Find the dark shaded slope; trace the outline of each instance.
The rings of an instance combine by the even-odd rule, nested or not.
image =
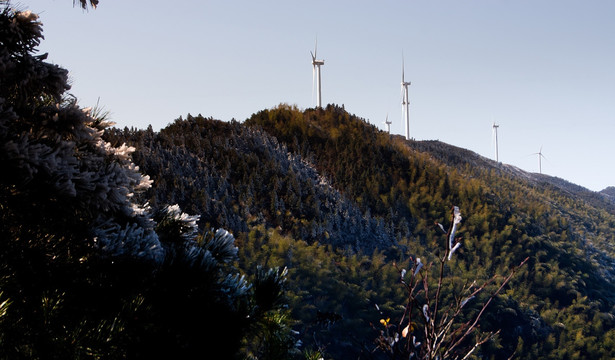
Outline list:
[[[358,208],[327,183],[308,162],[304,161],[300,156],[289,154],[285,146],[264,132],[233,122],[229,123],[189,115],[186,120],[179,119],[157,134],[149,131],[122,130],[108,136],[115,143],[126,141],[137,148],[134,154],[134,160],[154,181],[155,187],[147,196],[154,207],[160,202],[177,203],[187,212],[201,215],[201,226],[226,228],[236,233],[247,232],[250,226],[263,224],[308,242],[318,242],[368,251],[375,248],[386,248],[395,243],[395,235],[391,227],[381,219],[376,218]]]

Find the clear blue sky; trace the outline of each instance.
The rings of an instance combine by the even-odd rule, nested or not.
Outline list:
[[[98,9],[85,12],[73,7],[72,0],[24,0],[18,4],[41,15],[45,38],[39,49],[50,54],[48,60],[69,69],[73,85],[72,92],[84,107],[94,105],[98,99],[119,126],[143,128],[150,124],[157,130],[188,112],[222,120],[246,120],[252,113],[284,103],[297,105],[301,109],[313,107],[311,54],[318,36],[318,57],[326,61],[322,68],[323,104],[334,103],[384,129],[383,121],[388,113],[393,133],[404,134],[401,109],[401,57],[404,52],[406,80],[410,82],[410,131],[415,140],[439,140],[494,158],[491,123],[499,123],[499,159],[527,171],[538,172],[537,152],[541,149],[546,158],[542,163],[542,171],[597,191],[615,184],[614,138],[615,130],[615,1],[524,0],[368,1],[133,1],[101,0]]]

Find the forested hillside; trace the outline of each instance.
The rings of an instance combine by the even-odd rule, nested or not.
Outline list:
[[[107,139],[117,146],[125,141],[137,148],[133,159],[155,182],[147,197],[153,205],[159,202],[178,203],[184,208],[201,215],[201,227],[218,226],[230,228],[238,239],[241,257],[239,266],[250,274],[259,263],[288,267],[291,315],[306,347],[320,348],[334,358],[361,354],[365,359],[379,354],[372,353],[380,312],[398,317],[405,298],[394,263],[403,263],[411,257],[436,258],[443,238],[435,223],[446,223],[450,206],[459,205],[465,216],[460,230],[461,244],[456,260],[446,267],[460,282],[506,273],[526,257],[530,258],[482,318],[482,329],[503,329],[497,341],[482,346],[483,355],[499,358],[515,353],[519,358],[611,358],[615,351],[612,283],[615,212],[603,196],[547,176],[527,173],[440,142],[414,142],[384,133],[368,123],[336,106],[302,111],[282,104],[274,109],[260,111],[242,124],[189,116],[159,131],[127,129],[107,132]]]
[[[347,199],[329,184],[327,179],[316,171],[311,164],[297,155],[288,152],[286,146],[261,130],[244,126],[237,122],[227,123],[201,117],[188,116],[186,120],[179,119],[157,134],[147,131],[108,132],[107,138],[113,143],[127,142],[138,149],[133,157],[143,170],[156,178],[156,187],[151,190],[151,204],[156,206],[159,201],[177,203],[194,214],[201,214],[201,225],[227,228],[236,232],[247,232],[250,224],[264,223],[294,237],[311,243],[326,238],[328,243],[340,248],[348,247],[357,250],[389,247],[395,243],[394,228],[380,217],[373,217]]]

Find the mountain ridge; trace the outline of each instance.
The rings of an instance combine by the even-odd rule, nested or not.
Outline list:
[[[484,351],[503,356],[524,341],[523,356],[537,355],[558,357],[577,351],[598,354],[601,350],[574,343],[569,331],[558,326],[574,327],[592,317],[601,316],[600,329],[586,334],[606,341],[605,334],[614,333],[615,322],[608,320],[614,303],[613,207],[603,196],[557,178],[525,172],[510,165],[498,164],[470,151],[436,141],[415,142],[384,133],[364,120],[332,104],[322,109],[299,110],[287,104],[256,113],[243,123],[225,123],[196,116],[178,120],[158,133],[118,130],[107,138],[113,143],[127,142],[136,147],[135,162],[154,179],[154,191],[148,196],[151,203],[175,201],[174,195],[189,189],[188,185],[161,191],[155,189],[164,178],[151,169],[167,169],[163,183],[188,184],[195,179],[220,178],[213,182],[225,185],[215,191],[205,191],[212,205],[201,207],[194,195],[180,200],[181,208],[202,213],[202,225],[229,226],[250,254],[243,261],[246,266],[265,255],[249,247],[282,241],[289,252],[276,259],[275,245],[267,246],[265,260],[289,267],[297,309],[294,313],[309,331],[318,331],[308,324],[316,321],[307,309],[313,305],[322,313],[335,313],[341,315],[337,330],[353,333],[365,342],[367,334],[357,332],[356,317],[349,310],[351,299],[340,304],[333,289],[305,288],[306,283],[323,281],[314,269],[291,250],[305,247],[296,241],[305,241],[315,250],[329,245],[318,257],[342,256],[328,265],[336,276],[330,279],[352,287],[366,279],[347,279],[338,264],[346,262],[347,256],[361,256],[372,264],[383,264],[373,271],[392,271],[384,264],[412,256],[431,258],[438,253],[430,251],[439,235],[433,222],[442,222],[445,209],[457,204],[465,214],[462,226],[463,245],[459,251],[461,273],[466,280],[489,273],[503,273],[524,258],[530,256],[527,266],[512,282],[505,302],[499,302],[485,327],[506,328],[514,323],[526,330],[502,338],[503,348]],[[199,175],[191,174],[188,167],[178,172],[174,164],[183,162],[181,152],[198,161],[217,165]],[[175,150],[177,158],[156,165],[156,156],[148,152],[142,137],[152,137],[150,148]],[[337,340],[328,349],[332,355],[355,351],[344,336],[330,331],[326,337]],[[340,205],[322,206],[316,182],[338,192]],[[368,296],[393,313],[400,295],[381,291],[382,296]],[[303,163],[314,171],[311,182],[294,170],[293,162]],[[316,304],[308,306],[311,293],[320,294]],[[497,313],[506,309],[515,317],[499,318]],[[259,142],[271,150],[263,151],[252,147]],[[382,282],[394,289],[394,276]],[[284,158],[291,162],[279,168],[284,163],[271,158]],[[249,132],[255,141],[240,140]],[[364,297],[358,288],[351,298]]]
[[[444,161],[452,166],[456,165],[451,161],[447,161],[437,148],[448,148],[447,153],[456,153],[463,152],[465,157],[456,157],[457,160],[461,159],[463,163],[469,163],[471,158],[473,165],[488,168],[501,170],[505,173],[527,179],[537,185],[544,183],[559,188],[560,190],[589,202],[597,202],[593,205],[607,207],[610,212],[615,214],[615,208],[611,203],[615,198],[615,187],[609,187],[600,191],[594,191],[564,179],[554,176],[532,172],[528,172],[513,165],[495,161],[485,157],[470,150],[461,148],[435,140],[428,140],[420,141],[410,140],[407,145],[432,153],[435,157]],[[406,141],[402,136],[396,135],[398,141]]]

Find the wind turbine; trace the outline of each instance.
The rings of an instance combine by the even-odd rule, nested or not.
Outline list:
[[[404,74],[404,58],[402,52],[402,79],[401,83],[402,89],[402,114],[404,119],[405,125],[405,135],[407,140],[411,139],[410,138],[409,129],[409,111],[408,90],[408,86],[411,85],[411,82],[406,82]]]
[[[534,153],[533,155],[538,155],[539,165],[539,173],[542,174],[541,165],[542,158],[546,158],[542,153],[542,145],[538,153]]]
[[[495,156],[496,162],[499,162],[498,149],[498,143],[497,130],[499,126],[494,122],[492,127],[495,141]]]
[[[390,126],[392,123],[392,122],[388,120],[388,112],[384,123],[386,124],[387,128],[387,132],[390,133]]]
[[[312,86],[314,83],[314,79],[317,75],[317,84],[316,82],[317,90],[317,107],[320,108],[322,107],[321,98],[321,77],[320,66],[324,64],[324,60],[317,60],[316,56],[317,54],[317,39],[316,39],[314,52],[313,53],[310,51],[312,59],[313,71],[313,79]]]

